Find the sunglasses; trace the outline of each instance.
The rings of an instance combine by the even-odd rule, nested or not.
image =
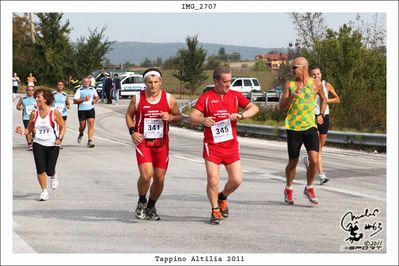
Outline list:
[[[29,89],[26,91],[35,91],[33,89]]]
[[[294,70],[298,68],[298,67],[302,67],[304,65],[293,65],[292,68]]]

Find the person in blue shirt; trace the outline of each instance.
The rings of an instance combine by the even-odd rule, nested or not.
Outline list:
[[[63,118],[64,122],[67,120],[67,110],[71,109],[70,108],[70,104],[67,93],[64,92],[64,82],[62,81],[58,81],[56,91],[53,92],[54,99],[55,99],[52,105],[52,106],[60,112]]]
[[[22,109],[22,117],[23,123],[25,128],[27,128],[29,121],[31,112],[35,110],[37,108],[37,104],[36,100],[33,95],[34,95],[34,87],[32,86],[27,86],[26,89],[26,95],[22,96],[19,100],[16,106],[16,109],[21,111]],[[29,151],[32,151],[33,147],[32,146],[32,142],[33,136],[31,132],[29,134],[25,135],[27,142]]]
[[[83,86],[77,90],[74,96],[74,103],[78,105],[78,114],[80,126],[79,127],[79,135],[77,140],[80,144],[83,137],[83,133],[86,127],[86,121],[88,124],[88,137],[87,148],[93,148],[94,146],[93,140],[94,134],[94,129],[95,115],[94,104],[98,102],[99,98],[96,89],[90,86],[90,79],[86,77],[83,80]]]

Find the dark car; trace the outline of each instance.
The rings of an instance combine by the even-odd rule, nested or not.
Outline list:
[[[204,93],[214,88],[214,85],[208,85],[203,89],[203,93]]]

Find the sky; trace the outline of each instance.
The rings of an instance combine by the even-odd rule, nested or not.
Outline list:
[[[288,43],[295,41],[297,32],[287,12],[275,13],[208,13],[204,14],[182,13],[76,13],[64,12],[63,21],[69,20],[71,29],[70,37],[73,42],[80,37],[89,35],[89,30],[100,29],[107,25],[105,35],[111,41],[123,42],[128,41],[153,42],[159,43],[166,42],[184,42],[186,36],[198,35],[200,42],[248,46],[267,48],[282,47],[287,47]],[[323,13],[327,27],[337,30],[345,23],[355,20],[357,13]],[[377,13],[358,13],[364,21],[372,22]],[[386,13],[378,13],[378,20],[381,27],[385,28]]]

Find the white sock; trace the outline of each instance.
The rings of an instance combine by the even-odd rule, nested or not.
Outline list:
[[[307,184],[306,188],[308,189],[313,188],[313,185],[308,186]]]
[[[288,190],[292,190],[293,188],[293,186],[286,186],[287,191]]]

